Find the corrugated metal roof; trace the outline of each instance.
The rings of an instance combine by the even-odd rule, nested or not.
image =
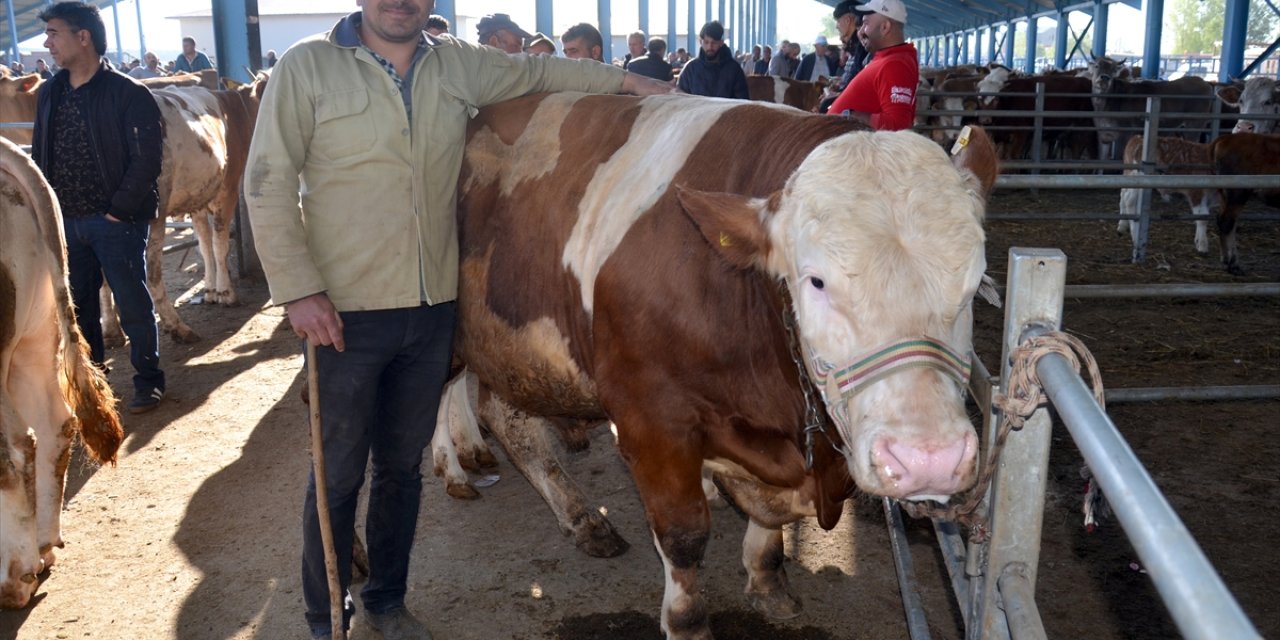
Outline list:
[[[50,0],[12,0],[19,43],[43,33],[45,26],[43,22],[38,19],[38,14],[45,8],[53,4]],[[0,21],[0,52],[6,52],[12,49],[12,38],[10,24],[11,17],[6,15],[4,20]],[[88,4],[92,4],[102,8],[107,8],[113,4],[112,0],[85,0]],[[5,0],[0,0],[0,10],[7,14],[7,6],[3,4]]]
[[[958,32],[1034,16],[1038,17],[1055,16],[1060,12],[1081,11],[1092,13],[1097,4],[1093,2],[1042,0],[904,0],[908,15],[906,30],[908,37],[915,38]],[[1136,8],[1141,8],[1141,0],[1103,0],[1103,4],[1121,3]],[[833,8],[840,0],[819,0]]]

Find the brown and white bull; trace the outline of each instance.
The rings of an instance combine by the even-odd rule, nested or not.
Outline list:
[[[25,607],[38,585],[38,575],[54,563],[54,547],[63,547],[60,524],[64,485],[72,440],[79,436],[94,460],[113,463],[123,435],[110,389],[101,372],[91,364],[87,347],[76,326],[67,283],[65,247],[59,208],[50,187],[32,161],[9,141],[0,139],[0,394],[0,609]]]
[[[1226,105],[1238,108],[1240,116],[1233,130],[1236,133],[1254,133],[1265,134],[1275,132],[1277,125],[1277,118],[1280,118],[1280,86],[1274,78],[1256,76],[1248,78],[1243,84],[1239,81],[1218,87],[1215,92]]]
[[[1268,189],[1222,189],[1223,208],[1216,219],[1223,262],[1228,271],[1237,275],[1245,273],[1239,263],[1236,236],[1240,213],[1247,202],[1256,192],[1268,206],[1280,208],[1280,134],[1233,133],[1221,136],[1210,143],[1210,153],[1215,173],[1222,175],[1277,175],[1276,188]]]
[[[1156,174],[1169,175],[1209,175],[1213,174],[1208,144],[1193,142],[1174,137],[1162,136],[1157,139],[1156,156],[1152,160]],[[1182,195],[1190,205],[1196,226],[1194,244],[1197,252],[1202,255],[1208,254],[1207,226],[1211,209],[1221,201],[1218,190],[1207,188],[1159,189],[1160,194],[1167,200],[1174,194]],[[1123,188],[1120,197],[1120,211],[1122,215],[1136,216],[1138,212],[1138,201],[1141,189]],[[1127,166],[1142,163],[1144,137],[1138,136],[1130,139],[1124,150],[1123,160]],[[1138,221],[1121,219],[1116,233],[1129,232],[1136,248],[1138,241]],[[1139,175],[1144,172],[1140,169],[1125,169],[1125,175]]]
[[[911,132],[867,132],[858,124],[771,105],[683,96],[633,97],[553,94],[528,97],[482,109],[469,128],[459,195],[461,267],[457,353],[480,380],[479,413],[512,461],[553,509],[563,531],[588,553],[613,556],[627,547],[561,468],[547,440],[553,423],[611,421],[645,507],[666,579],[660,626],[670,638],[709,637],[708,613],[695,579],[709,536],[709,510],[702,482],[704,464],[750,519],[743,550],[748,596],[756,608],[774,617],[794,617],[801,606],[787,590],[781,526],[809,515],[831,529],[853,489],[903,500],[945,500],[974,484],[977,441],[963,404],[971,341],[971,303],[984,269],[984,194],[995,179],[994,153],[985,136],[976,133],[958,170],[935,142]]]

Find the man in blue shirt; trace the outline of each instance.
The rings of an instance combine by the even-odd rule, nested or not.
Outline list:
[[[190,36],[183,37],[183,53],[175,61],[174,72],[187,72],[194,73],[206,69],[212,69],[213,67],[210,60],[206,54],[196,51],[196,41]]]

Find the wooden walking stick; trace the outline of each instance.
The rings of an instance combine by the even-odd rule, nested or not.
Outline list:
[[[329,508],[320,413],[320,396],[318,390],[318,378],[316,358],[316,346],[307,339],[307,371],[313,465],[316,487],[316,500],[329,592],[332,636],[336,640],[346,640],[343,605]]]

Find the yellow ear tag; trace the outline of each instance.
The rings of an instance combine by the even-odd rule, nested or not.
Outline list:
[[[721,247],[729,247],[733,245],[733,241],[729,235],[722,231],[719,236],[719,242]]]
[[[950,151],[951,155],[956,155],[967,146],[970,140],[971,128],[967,125],[962,128],[962,129],[955,143]]]

